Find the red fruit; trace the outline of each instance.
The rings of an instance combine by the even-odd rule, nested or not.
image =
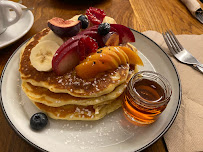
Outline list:
[[[79,61],[78,45],[78,41],[76,41],[69,45],[59,52],[58,53],[58,49],[54,56],[52,60],[52,68],[55,73],[59,75],[62,75],[71,70],[76,66],[78,65],[80,60]]]
[[[59,47],[55,54],[58,54],[62,51],[67,47],[71,45],[73,43],[79,41],[79,40],[81,37],[85,37],[85,35],[77,35],[75,36],[74,36],[70,38]]]
[[[97,31],[91,31],[87,30],[86,32],[86,30],[84,31],[83,32],[78,34],[79,35],[85,35],[90,37],[94,39],[95,39],[99,46],[99,47],[103,47],[104,45],[104,43],[101,35],[98,34]]]
[[[135,42],[135,38],[134,35],[131,30],[127,27],[123,25],[119,24],[110,24],[110,25],[112,29],[112,32],[115,28],[116,31],[113,32],[117,32],[119,35],[120,43]]]
[[[80,21],[66,20],[66,21],[63,19],[61,18],[55,17],[49,20],[48,21],[48,26],[53,32],[59,36],[63,37],[64,36],[68,36],[68,37],[76,35],[80,30],[81,24],[81,22]]]
[[[88,28],[83,31],[78,33],[80,35],[81,35],[87,31],[97,31],[98,29],[98,25],[94,25],[94,26]]]
[[[97,8],[91,7],[90,8],[86,10],[86,14],[88,17],[88,18],[93,24],[98,25],[102,23],[104,18],[106,15],[103,10]]]
[[[79,48],[78,46],[78,48],[80,57],[80,60],[84,60],[86,56],[87,56],[91,53],[93,53],[97,51],[98,47],[98,45],[96,41],[92,38],[88,36],[87,36],[80,38],[80,39],[78,43]]]
[[[103,40],[106,46],[118,46],[119,44],[119,37],[118,33],[114,32],[109,32],[107,35],[103,36]]]

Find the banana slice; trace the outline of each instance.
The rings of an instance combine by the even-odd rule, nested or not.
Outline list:
[[[46,36],[42,37],[43,38],[39,41],[41,42],[46,40],[50,40],[55,42],[59,45],[62,45],[64,43],[63,39],[62,39],[58,36],[51,30],[50,30],[48,34]]]
[[[32,65],[36,70],[41,71],[48,71],[52,70],[52,59],[55,53],[60,46],[55,42],[50,40],[45,40],[40,42],[31,50],[30,59]]]
[[[77,21],[78,21],[79,16],[83,15],[81,13],[80,15],[76,15],[71,18],[70,20]]]
[[[112,18],[108,16],[104,16],[106,17],[104,18],[102,23],[116,24],[117,24],[115,20]]]

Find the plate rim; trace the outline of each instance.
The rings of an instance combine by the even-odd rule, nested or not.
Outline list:
[[[154,143],[159,139],[167,132],[174,122],[177,116],[181,105],[182,95],[182,89],[180,77],[176,68],[174,64],[166,52],[154,41],[142,33],[131,28],[130,28],[131,30],[140,34],[149,40],[157,46],[167,57],[171,63],[175,71],[178,81],[179,91],[179,95],[178,104],[176,108],[175,112],[172,118],[164,130],[153,140],[149,143],[143,147],[135,151],[138,152],[139,152],[145,149]],[[165,146],[167,147],[166,143]],[[164,141],[165,143],[165,140]]]
[[[143,36],[149,40],[157,46],[167,57],[171,63],[175,71],[177,77],[179,89],[179,93],[178,104],[172,118],[168,124],[162,132],[155,138],[150,142],[144,146],[134,152],[139,152],[145,149],[154,143],[159,139],[167,132],[174,122],[176,118],[180,108],[181,104],[182,96],[182,92],[181,81],[177,70],[174,64],[166,52],[154,41],[145,35],[140,32],[135,30],[131,28],[129,29]],[[44,149],[35,144],[24,136],[15,126],[11,121],[8,116],[4,107],[4,105],[2,99],[2,82],[4,75],[5,72],[10,61],[13,57],[20,49],[24,45],[33,37],[30,37],[30,38],[23,42],[12,54],[9,58],[4,67],[1,74],[0,81],[0,100],[1,108],[6,119],[13,130],[22,138],[29,144],[35,148],[43,152],[47,152],[48,151]],[[165,146],[167,147],[166,143]]]

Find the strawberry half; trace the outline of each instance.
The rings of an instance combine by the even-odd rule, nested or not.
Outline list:
[[[98,43],[92,38],[88,36],[87,36],[80,38],[80,39],[78,43],[78,46],[80,59],[81,61],[85,59],[85,57],[89,55],[91,53],[93,53],[97,51],[98,47]]]
[[[90,8],[86,10],[86,14],[88,18],[93,24],[98,25],[102,23],[104,18],[106,15],[104,11],[100,9],[92,7],[90,7]]]

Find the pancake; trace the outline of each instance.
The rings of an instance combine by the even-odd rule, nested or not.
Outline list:
[[[39,43],[43,41],[50,31],[51,30],[47,28],[36,34],[28,43],[26,47],[22,51],[19,70],[21,74],[21,79],[32,84],[32,85],[37,86],[44,87],[55,93],[67,93],[73,96],[78,97],[86,97],[84,98],[103,96],[101,95],[107,94],[112,91],[119,85],[125,82],[127,78],[129,69],[129,65],[122,65],[118,68],[112,71],[109,71],[99,75],[95,78],[94,79],[84,80],[77,76],[75,71],[74,70],[67,73],[61,76],[58,75],[52,71],[48,72],[37,71],[32,65],[29,57],[33,48]]]
[[[31,100],[53,107],[57,107],[70,104],[78,105],[82,105],[86,106],[90,105],[103,104],[103,102],[115,99],[121,95],[124,91],[127,85],[128,84],[124,83],[117,87],[111,92],[110,93],[99,97],[89,98],[84,98],[71,96],[70,94],[64,93],[54,93],[45,88],[41,87],[33,86],[32,84],[25,82],[22,83],[22,88],[23,90],[29,98]]]
[[[84,106],[91,105],[100,104],[106,101],[112,100],[115,99],[121,95],[124,91],[127,86],[127,84],[131,77],[137,72],[137,68],[135,68],[135,69],[129,72],[128,77],[125,83],[123,83],[117,87],[111,92],[107,94],[98,97],[90,98],[84,98],[71,96],[70,94],[64,93],[55,93],[43,87],[34,86],[30,83],[28,82],[22,81],[22,88],[23,90],[30,99],[30,100],[34,100],[36,102],[42,103],[49,106],[56,107],[57,107],[69,104],[82,105],[86,105]]]
[[[54,119],[71,120],[97,120],[102,118],[106,115],[116,110],[120,107],[121,107],[122,101],[122,96],[120,96],[120,97],[114,100],[113,100],[107,104],[105,104],[98,106],[87,106],[71,105],[67,105],[59,107],[53,107],[47,106],[41,103],[39,103],[32,101],[40,110],[44,112],[50,117]]]

